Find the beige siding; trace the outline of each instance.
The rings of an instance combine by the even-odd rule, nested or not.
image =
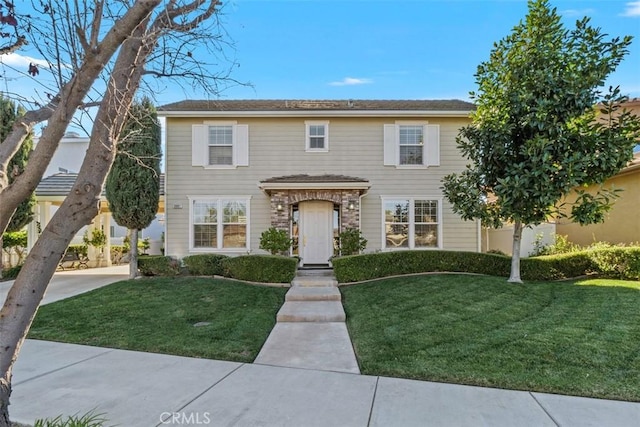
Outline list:
[[[441,197],[441,180],[446,174],[461,170],[466,163],[454,145],[458,128],[468,122],[464,119],[442,118],[427,119],[430,124],[440,124],[441,166],[424,169],[402,169],[383,165],[383,125],[393,123],[400,118],[329,118],[329,152],[305,152],[305,120],[313,120],[313,117],[288,118],[262,118],[238,119],[238,124],[249,124],[249,166],[232,169],[208,169],[191,166],[191,126],[212,118],[195,119],[167,118],[166,187],[167,254],[182,257],[189,254],[189,196],[250,196],[250,244],[252,252],[258,252],[260,234],[270,226],[269,199],[258,187],[259,181],[272,177],[296,174],[339,174],[368,179],[372,187],[362,201],[362,230],[369,242],[367,251],[381,249],[383,231],[381,197],[407,196],[412,197]],[[478,247],[477,223],[461,221],[451,210],[447,202],[443,200],[443,240],[445,249],[477,251]]]

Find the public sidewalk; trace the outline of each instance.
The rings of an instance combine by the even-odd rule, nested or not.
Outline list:
[[[638,426],[640,421],[640,403],[613,401],[446,384],[344,373],[190,358],[31,340],[27,340],[15,367],[10,412],[13,421],[32,423],[37,418],[86,413],[93,409],[107,416],[109,424],[128,427],[173,425],[330,427],[335,426],[572,426],[625,427]]]

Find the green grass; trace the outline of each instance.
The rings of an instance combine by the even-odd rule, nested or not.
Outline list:
[[[640,283],[610,280],[531,283],[520,285],[508,284],[504,278],[458,275],[432,275],[389,279],[341,288],[347,319],[347,324],[363,374],[388,376],[624,400],[640,401]]]
[[[225,280],[201,278],[184,277],[180,278],[152,278],[122,281],[69,299],[46,305],[40,308],[30,331],[29,338],[168,354],[244,362],[252,362],[275,324],[276,313],[284,301],[285,288],[261,287]],[[197,322],[210,322],[208,326],[193,327]]]

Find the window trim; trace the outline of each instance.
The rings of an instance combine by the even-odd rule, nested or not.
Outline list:
[[[189,253],[245,253],[249,251],[251,247],[250,236],[250,206],[251,196],[225,195],[220,195],[216,196],[210,195],[188,195],[189,207]],[[244,202],[246,206],[246,215],[247,219],[246,226],[246,246],[237,248],[223,248],[224,230],[224,225],[230,223],[225,223],[221,217],[223,210],[222,203],[226,201],[233,201]],[[211,202],[215,201],[217,204],[217,213],[218,217],[216,218],[217,236],[216,247],[194,247],[194,242],[195,238],[194,233],[194,202],[204,202]]]
[[[396,196],[381,196],[381,251],[409,250],[439,250],[443,249],[443,215],[442,211],[443,201],[443,196],[411,196],[400,195]],[[386,227],[385,202],[389,201],[409,201],[409,219],[408,217],[409,230],[408,235],[409,239],[409,243],[408,247],[391,247],[387,245],[386,238]],[[433,201],[437,202],[437,245],[433,247],[415,247],[415,201],[420,200]],[[418,224],[426,224],[422,222]]]
[[[316,153],[321,152],[329,152],[329,121],[307,120],[305,123],[305,152],[312,152]],[[311,148],[311,139],[310,130],[311,126],[324,126],[324,148]]]

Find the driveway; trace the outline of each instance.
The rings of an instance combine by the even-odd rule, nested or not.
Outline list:
[[[95,289],[112,283],[118,281],[128,279],[129,265],[120,265],[111,267],[64,271],[56,272],[51,280],[42,303],[42,305],[63,299]],[[14,281],[8,281],[0,282],[0,301],[4,303],[6,296]]]

